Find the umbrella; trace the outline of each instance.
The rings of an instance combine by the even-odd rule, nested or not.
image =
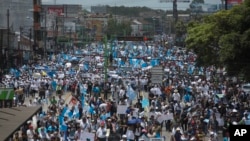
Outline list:
[[[9,79],[12,77],[9,75],[5,75],[6,78]]]
[[[127,124],[131,124],[129,125],[133,124],[131,125],[136,124],[141,122],[141,119],[135,119],[137,118],[129,120],[128,120]]]
[[[224,96],[224,94],[217,94],[215,95],[219,98],[223,98]]]
[[[137,123],[137,119],[130,119],[132,120],[128,120],[127,124],[136,124]]]
[[[107,105],[107,103],[103,103],[99,105],[100,108],[108,106]]]
[[[39,73],[34,73],[33,76],[35,78],[40,78],[41,76],[41,74]]]
[[[67,68],[69,68],[73,65],[69,62],[65,64],[66,69]]]

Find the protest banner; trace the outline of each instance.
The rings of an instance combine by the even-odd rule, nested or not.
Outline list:
[[[82,132],[80,138],[80,140],[78,141],[88,141],[86,140],[90,141],[94,141],[95,139],[95,134],[93,133],[86,132]]]

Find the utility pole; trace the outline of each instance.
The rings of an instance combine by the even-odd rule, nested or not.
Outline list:
[[[228,10],[228,2],[229,1],[225,0],[225,10]]]
[[[44,33],[44,56],[43,54],[44,60],[46,60],[46,56],[47,44],[46,45],[47,39],[47,23],[46,25],[47,19],[46,21],[47,17],[47,14],[45,10],[44,13],[45,22]]]
[[[9,66],[9,61],[7,61],[9,56],[10,44],[10,39],[9,26],[9,18],[10,14],[9,13],[9,9],[7,9],[7,48],[8,52],[5,52],[6,56],[5,55],[6,59],[5,57],[6,60],[5,60],[7,63],[7,69]]]
[[[174,22],[177,23],[178,19],[178,15],[177,4],[177,0],[173,0],[173,14]]]
[[[21,65],[22,61],[21,60],[22,59],[21,56],[21,52],[20,47],[22,43],[22,36],[23,28],[21,26],[19,27],[20,33],[19,37],[20,36],[18,47],[18,55],[20,58],[19,57],[20,60],[18,61],[18,65],[22,66]]]
[[[30,28],[29,30],[30,34],[29,32],[29,38],[30,50],[31,52],[32,50],[32,40],[31,42],[32,36],[32,28]],[[31,56],[31,53],[30,51],[29,55],[29,57]],[[27,59],[30,60],[31,58],[29,58]],[[32,60],[34,59],[32,57]],[[33,57],[33,54],[32,56]]]

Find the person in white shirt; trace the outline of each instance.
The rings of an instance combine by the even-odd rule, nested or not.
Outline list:
[[[119,99],[124,98],[125,94],[125,92],[124,88],[121,88],[119,92]]]
[[[85,131],[82,131],[80,127],[77,127],[77,130],[75,132],[74,139],[78,141],[79,140],[81,139],[81,134]]]
[[[133,129],[132,128],[134,127],[128,127],[126,134],[128,140],[135,140],[135,135]]]
[[[177,89],[175,89],[173,95],[172,95],[174,102],[179,102],[180,100],[180,94],[179,94]]]
[[[115,87],[112,83],[110,86],[110,88],[111,94],[113,99],[114,99]]]
[[[51,139],[50,138],[48,134],[45,130],[44,127],[41,127],[39,131],[39,136],[42,141],[45,140]]]
[[[90,131],[90,126],[88,122],[87,123],[87,118],[85,117],[83,117],[82,120],[78,120],[77,122],[81,124],[80,125],[81,130],[88,132]]]
[[[27,141],[34,141],[34,135],[35,131],[33,130],[33,126],[29,126],[29,128],[26,132],[27,136]]]
[[[100,126],[97,131],[96,134],[96,138],[97,136],[98,141],[106,141],[106,136],[107,130],[105,126],[105,123],[103,122],[101,122]]]

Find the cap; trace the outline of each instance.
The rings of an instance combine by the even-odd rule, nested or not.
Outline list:
[[[148,130],[144,129],[141,131],[146,133],[147,131]]]
[[[176,129],[177,132],[179,130],[180,132],[180,128],[178,126]]]
[[[102,126],[106,125],[105,124],[105,122],[103,121],[99,124]]]
[[[128,137],[124,134],[123,136],[122,134],[122,138],[126,138]]]

